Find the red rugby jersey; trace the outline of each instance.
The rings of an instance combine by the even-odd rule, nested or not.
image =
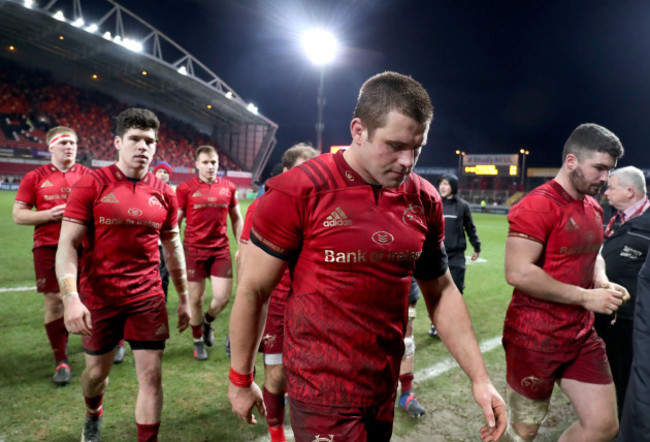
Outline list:
[[[121,305],[152,296],[164,296],[158,268],[159,262],[158,241],[161,231],[173,229],[177,220],[177,201],[172,188],[149,172],[137,183],[128,180],[115,164],[94,171],[81,179],[73,189],[64,213],[64,220],[85,225],[89,228],[88,233],[89,246],[82,251],[80,291],[83,301],[88,307],[97,308],[108,305]]]
[[[289,396],[307,403],[347,407],[362,407],[383,404],[396,390],[407,318],[409,288],[412,274],[419,256],[430,249],[440,252],[445,228],[440,197],[431,184],[412,173],[403,185],[395,189],[369,186],[345,161],[342,153],[322,155],[268,181],[269,189],[261,199],[253,220],[251,240],[272,255],[289,260],[292,282],[285,318],[284,362],[287,372]],[[434,265],[425,270],[422,276],[439,277],[447,267]]]
[[[65,204],[74,184],[83,176],[91,172],[89,168],[79,164],[75,164],[65,172],[60,171],[57,167],[50,163],[27,173],[20,183],[15,201],[21,203],[30,208],[34,207],[38,210],[48,210],[61,204]],[[61,222],[50,222],[35,226],[34,235],[34,248],[45,246],[57,246],[59,239]]]
[[[231,182],[222,178],[218,178],[211,184],[201,181],[197,176],[180,185],[176,190],[179,207],[184,213],[186,224],[184,235],[184,246],[196,249],[211,249],[228,247],[227,222],[230,209],[238,205],[236,186]]]
[[[276,297],[280,302],[285,303],[291,286],[291,282],[289,269],[286,269],[281,279],[274,289],[271,296]],[[250,238],[250,233],[252,225],[253,216],[257,208],[260,199],[258,198],[252,202],[247,211],[246,214],[240,240],[243,243],[248,243]]]
[[[509,211],[509,235],[536,241],[544,246],[538,265],[552,277],[561,282],[586,288],[592,288],[595,262],[603,240],[603,211],[594,198],[587,196],[582,200],[574,200],[556,181],[552,180],[532,191]],[[593,326],[594,318],[592,313],[580,306],[558,303],[537,299],[515,288],[505,319],[503,340],[522,347],[544,352],[556,352],[573,351],[581,345]]]

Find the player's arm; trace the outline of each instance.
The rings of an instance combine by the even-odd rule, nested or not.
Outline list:
[[[255,424],[256,420],[252,413],[253,407],[257,407],[262,416],[266,415],[260,389],[253,381],[253,375],[255,359],[264,328],[268,301],[272,291],[279,281],[287,264],[284,260],[272,256],[268,254],[253,243],[249,242],[247,246],[245,257],[245,263],[239,271],[239,279],[230,319],[230,330],[231,358],[230,381],[228,395],[234,413],[247,423]]]
[[[184,217],[185,211],[179,208],[177,211],[177,223],[179,231],[180,231]]]
[[[78,250],[88,230],[87,226],[69,221],[63,221],[56,256],[55,267],[64,306],[64,322],[67,329],[70,333],[86,336],[91,335],[91,314],[80,299],[77,287],[78,261]]]
[[[239,204],[237,204],[229,209],[229,214],[231,222],[234,235],[237,243],[239,244],[243,227],[244,221]]]
[[[505,265],[506,281],[511,285],[531,296],[540,299],[559,303],[579,305],[589,310],[600,313],[609,314],[615,312],[624,301],[624,293],[613,289],[600,287],[592,289],[585,289],[581,287],[561,282],[552,277],[537,264],[543,251],[542,243],[529,239],[513,236],[509,236],[506,240]]]
[[[448,268],[443,275],[437,278],[429,280],[417,280],[419,286],[425,300],[431,320],[435,325],[440,337],[458,363],[468,376],[472,384],[472,391],[476,401],[483,410],[487,425],[481,428],[481,439],[496,440],[505,432],[507,424],[506,404],[494,387],[489,377],[475,336],[468,309],[461,294],[453,282]]]
[[[628,290],[624,287],[616,283],[611,282],[608,277],[606,273],[606,264],[603,257],[599,251],[596,262],[594,270],[594,287],[601,288],[613,289],[618,291],[622,293],[623,297],[623,302],[627,302],[630,298]]]
[[[163,254],[166,265],[178,295],[179,300],[177,309],[178,315],[178,330],[181,332],[188,328],[191,317],[188,296],[188,283],[186,273],[185,257],[181,243],[179,229],[176,225],[170,230],[163,230],[160,237],[163,249]]]
[[[13,206],[12,214],[14,222],[19,225],[39,225],[51,222],[61,222],[63,214],[65,208],[65,204],[58,205],[46,210],[33,210],[32,206],[19,201],[16,201]]]

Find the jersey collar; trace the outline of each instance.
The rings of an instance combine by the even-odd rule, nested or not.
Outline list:
[[[118,181],[123,181],[130,179],[119,169],[115,163],[108,167],[114,176]],[[138,182],[149,184],[154,176],[151,172],[147,171],[144,177],[140,180]]]

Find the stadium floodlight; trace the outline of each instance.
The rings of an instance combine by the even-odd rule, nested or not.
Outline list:
[[[182,66],[177,69],[177,70],[180,74],[185,75],[187,75],[187,68],[184,66]]]
[[[53,18],[60,21],[64,21],[66,20],[64,15],[62,11],[60,10],[53,14]]]
[[[122,43],[122,39],[121,36],[117,35],[113,38],[113,42],[118,43],[116,44],[120,44]]]
[[[72,25],[73,26],[78,28],[83,26],[85,23],[83,18],[79,17],[71,23]]]
[[[302,37],[302,43],[307,55],[314,64],[318,66],[327,64],[333,61],[336,55],[338,45],[335,37],[329,31],[322,29],[312,29],[304,33]]]
[[[31,9],[34,5],[34,1],[32,0],[25,0],[24,2],[24,6],[27,8]]]
[[[85,28],[86,31],[90,33],[95,33],[98,29],[98,25],[95,23],[92,24]]]
[[[322,151],[322,139],[325,125],[324,124],[323,114],[326,101],[324,93],[324,72],[325,66],[333,61],[336,55],[338,47],[337,41],[333,34],[326,30],[322,29],[313,29],[305,32],[302,37],[302,41],[303,47],[308,57],[314,64],[320,68],[320,81],[318,91],[317,105],[318,109],[318,118],[316,126],[317,144],[317,149],[320,154]]]
[[[134,52],[142,52],[143,48],[143,45],[139,42],[136,41],[129,38],[125,38],[122,42],[122,45],[128,49]]]
[[[111,31],[107,31],[103,34],[103,38],[107,40],[112,40],[112,36],[110,32]]]
[[[248,110],[252,113],[257,115],[258,111],[258,108],[253,103],[249,103],[247,107]]]
[[[227,91],[229,92],[226,92],[225,97],[228,99],[232,100],[233,98],[233,93],[231,91]]]

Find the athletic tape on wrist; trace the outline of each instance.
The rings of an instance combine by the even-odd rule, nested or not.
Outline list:
[[[79,296],[79,293],[75,291],[72,291],[62,295],[62,300],[64,301],[71,296]]]
[[[237,372],[231,367],[230,368],[229,375],[229,379],[235,386],[243,388],[249,387],[253,383],[254,379],[254,372],[247,374],[241,374]]]

